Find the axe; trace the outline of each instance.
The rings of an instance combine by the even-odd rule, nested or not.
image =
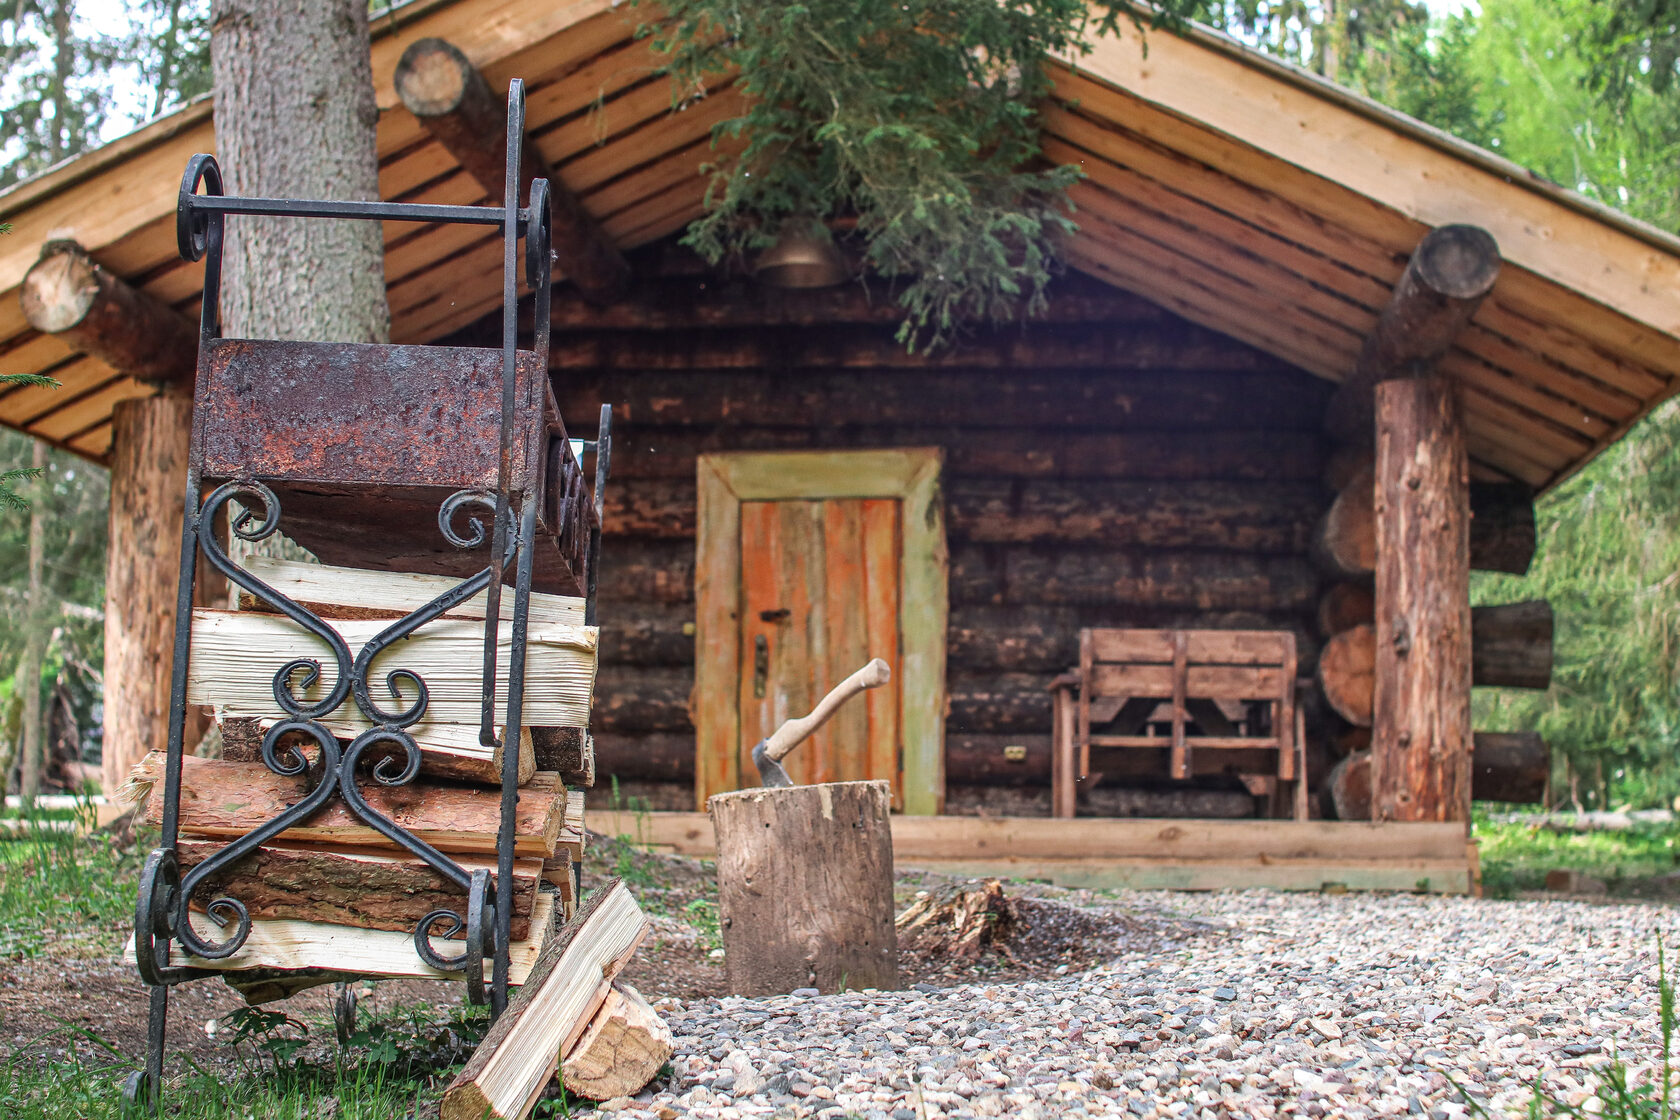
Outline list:
[[[791,787],[793,783],[780,761],[826,722],[841,705],[863,691],[887,683],[891,677],[890,665],[878,657],[839,684],[823,698],[807,716],[788,720],[769,737],[761,741],[753,748],[751,756],[758,770],[763,787]]]

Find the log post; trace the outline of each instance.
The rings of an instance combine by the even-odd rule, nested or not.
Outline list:
[[[1380,382],[1375,391],[1377,418],[1376,510],[1377,537],[1373,773],[1374,820],[1468,821],[1470,808],[1471,686],[1468,463],[1456,388],[1439,376]]]
[[[831,993],[842,989],[896,989],[899,983],[894,908],[889,783],[869,780],[782,788],[760,788],[715,795],[708,800],[717,843],[720,913],[729,992],[751,996],[781,994],[805,987]]]
[[[484,76],[456,46],[439,38],[422,38],[409,46],[400,59],[393,78],[400,100],[498,204],[505,192],[506,100],[494,94]],[[560,181],[528,135],[521,156],[521,179],[517,198],[526,201],[532,179],[547,178],[550,190],[553,246],[560,268],[590,303],[603,307],[616,301],[628,291],[631,278],[629,265],[590,214]]]
[[[20,300],[30,325],[109,365],[118,372],[161,387],[160,395],[118,402],[113,411],[105,623],[103,788],[114,791],[145,753],[166,746],[179,542],[192,413],[191,388],[199,339],[190,322],[163,302],[132,287],[99,266],[81,245],[68,241],[49,241],[21,284]],[[185,742],[196,743],[207,723],[196,709],[188,712]]]

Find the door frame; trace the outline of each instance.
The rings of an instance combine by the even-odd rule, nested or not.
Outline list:
[[[696,797],[703,811],[707,795],[740,787],[739,645],[740,575],[740,504],[745,501],[852,499],[900,499],[899,659],[901,764],[900,774],[905,814],[942,813],[945,793],[944,746],[948,564],[941,485],[944,451],[937,447],[858,450],[712,453],[699,455],[695,583],[696,605],[696,684],[691,708],[696,729]]]

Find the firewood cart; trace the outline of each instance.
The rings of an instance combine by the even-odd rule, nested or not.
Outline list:
[[[214,897],[204,909],[222,937],[207,936],[189,920],[189,901],[215,874],[338,798],[356,818],[421,860],[465,896],[463,905],[428,912],[412,930],[413,949],[425,965],[465,977],[468,999],[500,1014],[507,1002],[518,750],[502,750],[495,877],[485,868],[469,871],[368,804],[361,783],[404,786],[418,775],[422,753],[410,730],[428,710],[428,687],[417,672],[399,667],[385,674],[386,700],[369,679],[374,657],[465,601],[485,594],[480,744],[517,743],[521,731],[529,600],[533,588],[585,597],[585,622],[593,625],[603,489],[610,459],[610,412],[603,407],[591,494],[548,383],[551,266],[549,185],[534,179],[523,207],[518,198],[524,119],[523,83],[514,80],[508,98],[505,191],[501,207],[228,197],[213,156],[193,156],[182,182],[177,220],[180,255],[205,262],[201,330],[180,562],[169,730],[159,845],[143,865],[135,914],[135,956],[141,979],[151,987],[147,1059],[125,1084],[125,1104],[151,1109],[161,1089],[169,987],[218,973],[192,964],[237,953],[251,931],[251,915],[238,897]],[[287,218],[478,224],[502,232],[503,335],[499,359],[495,349],[223,339],[217,318],[224,226],[230,215]],[[193,608],[201,555],[208,567],[318,638],[333,662],[331,690],[313,703],[303,696],[322,676],[320,660],[294,659],[273,669],[273,697],[284,715],[262,737],[262,763],[275,774],[301,778],[306,791],[294,805],[182,873],[177,848]],[[400,567],[460,577],[451,589],[386,627],[354,655],[335,627],[233,562],[216,536],[217,521],[231,513],[225,531],[252,543],[284,529],[304,546],[355,541],[371,567]],[[344,747],[323,722],[349,701],[372,726]],[[535,294],[531,348],[518,347],[518,276],[522,240],[526,286]],[[504,656],[505,712],[496,703],[499,633],[512,631]],[[433,939],[463,937],[465,949],[442,955]],[[511,624],[503,616],[504,583],[512,586]],[[319,748],[312,760],[298,742]]]

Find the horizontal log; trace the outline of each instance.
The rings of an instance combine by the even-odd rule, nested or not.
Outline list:
[[[1261,553],[1305,552],[1321,502],[1316,483],[1216,481],[1206,482],[1060,481],[951,478],[944,484],[948,538],[993,543],[1072,543],[1143,548],[1217,549]],[[693,538],[696,525],[697,487],[692,475],[685,479],[616,480],[607,493],[606,522],[614,534],[647,538]]]
[[[1202,430],[1190,441],[1179,431],[1135,431],[1118,441],[1110,431],[1065,430],[1048,427],[969,427],[940,423],[890,426],[868,424],[808,427],[749,426],[740,422],[710,428],[614,423],[613,480],[660,478],[693,480],[698,455],[730,451],[837,450],[889,447],[938,446],[945,450],[947,475],[953,478],[1116,479],[1177,481],[1218,479],[1310,482],[1319,478],[1325,448],[1316,433],[1242,428]],[[586,430],[577,428],[571,434],[581,438]]]
[[[1031,604],[1175,608],[1211,611],[1310,612],[1316,600],[1319,577],[1306,556],[1264,556],[1224,552],[1161,551],[1134,553],[1120,550],[972,544],[953,548],[949,568],[950,599],[954,603]]]
[[[1056,673],[1003,673],[980,675],[952,672],[947,676],[947,727],[954,732],[1042,732],[1051,727],[1051,696],[1047,687]]]
[[[242,902],[253,919],[295,919],[382,930],[412,930],[420,919],[434,910],[452,909],[463,915],[467,894],[416,857],[382,855],[365,849],[302,847],[285,843],[262,847],[212,875],[194,896],[200,906],[226,894]],[[515,860],[512,937],[526,939],[543,867],[540,859]],[[176,849],[183,872],[224,850],[223,844],[202,840],[182,840]],[[495,860],[464,857],[456,861],[469,873],[482,868],[495,875]]]
[[[392,79],[401,102],[490,197],[497,206],[505,196],[507,103],[493,92],[485,78],[460,50],[441,38],[422,38],[409,45],[400,58]],[[530,183],[537,177],[549,181],[550,238],[559,272],[569,279],[587,302],[597,307],[611,304],[627,292],[631,278],[629,265],[596,221],[549,166],[531,135],[526,133],[521,154],[521,172],[515,195],[522,206],[529,200]]]
[[[599,746],[600,735],[612,733],[692,731],[693,726],[688,707],[689,696],[694,684],[692,668],[604,666],[598,676],[591,725]],[[605,773],[597,761],[597,773]]]
[[[693,600],[695,550],[693,542],[678,539],[648,540],[606,536],[603,540],[597,598],[603,618],[617,609],[605,605],[630,603],[691,604]]]
[[[1374,623],[1375,613],[1374,587],[1370,583],[1359,581],[1349,581],[1333,584],[1320,599],[1317,614],[1318,631],[1327,639],[1361,624]]]
[[[1076,814],[1086,818],[1209,820],[1232,820],[1253,817],[1256,800],[1243,790],[1194,788],[1156,789],[1100,785],[1080,790]],[[951,784],[946,789],[945,810],[946,816],[997,817],[1046,817],[1050,815],[1050,792],[1048,788],[1012,788]],[[918,861],[913,857],[900,857],[905,864],[916,867]]]
[[[263,765],[188,757],[182,759],[179,827],[183,836],[231,838],[245,835],[298,802],[311,788],[306,776],[290,777],[276,774]],[[389,788],[368,780],[360,786],[369,805],[407,831],[445,852],[477,853],[494,851],[500,822],[499,790],[418,781]],[[581,828],[581,821],[568,821],[568,796],[556,774],[539,772],[521,791],[515,823],[515,854],[521,856],[551,856],[567,832]],[[309,819],[276,837],[277,841],[394,849],[395,845],[351,813],[341,799],[334,797]],[[162,796],[150,796],[165,771],[163,752],[151,752],[137,765],[126,789],[134,801],[144,800],[146,819],[154,825],[162,824]]]
[[[633,362],[599,369],[557,364],[556,392],[562,416],[595,416],[604,402],[614,404],[614,423],[633,432],[639,424],[707,429],[752,426],[827,428],[848,425],[953,425],[975,428],[1066,428],[1115,433],[1249,429],[1302,431],[1317,441],[1315,408],[1325,384],[1297,372],[1234,372],[1218,368],[1136,372],[1137,366],[1098,361],[1095,369],[1073,370],[1037,364],[1030,379],[925,368],[920,354],[905,369],[877,374],[809,372],[790,377],[798,365],[777,361],[762,367],[701,375],[660,370],[658,366],[684,362],[688,351],[663,340],[658,365]]]
[[[775,288],[743,279],[723,279],[709,269],[705,274],[640,280],[618,303],[604,309],[563,290],[554,295],[551,312],[554,329],[572,332],[599,330],[677,331],[726,327],[759,328],[778,326],[814,327],[849,324],[897,328],[904,311],[883,284],[866,280],[822,289]],[[1032,322],[1036,324],[1090,324],[1141,330],[1169,321],[1163,308],[1131,293],[1069,275],[1058,279],[1055,296]]]
[[[572,332],[556,335],[549,355],[552,368],[568,372],[605,368],[625,370],[962,369],[1099,369],[1104,370],[1281,372],[1291,369],[1283,362],[1209,331],[1186,331],[1176,326],[1157,332],[1130,332],[1103,325],[1028,325],[1018,329],[970,334],[950,347],[932,353],[908,352],[891,326],[722,328],[692,333],[677,339],[638,330]],[[1326,401],[1332,388],[1326,384],[1312,394]]]
[[[1296,635],[1297,655],[1307,673],[1315,659],[1318,643],[1301,624],[1297,613],[1244,611],[1206,611],[1108,606],[1077,607],[1033,605],[1017,606],[964,603],[951,606],[947,634],[947,659],[949,667],[968,670],[1061,671],[1078,664],[1079,631],[1084,628],[1208,629],[1292,630]]]
[[[1550,750],[1537,732],[1499,733],[1476,732],[1473,737],[1471,764],[1472,784],[1471,797],[1476,800],[1528,804],[1542,801],[1550,772]],[[1369,820],[1371,812],[1370,751],[1361,749],[1340,760],[1326,781],[1338,820]]]
[[[25,317],[35,330],[55,335],[73,349],[100,359],[119,373],[146,382],[163,385],[185,381],[189,392],[198,349],[198,333],[191,321],[155,296],[138,290],[93,260],[86,250],[73,241],[47,241],[39,259],[22,280],[20,297]]]
[[[1551,604],[1543,599],[1510,604],[1488,605],[1471,608],[1472,682],[1477,686],[1522,688],[1541,690],[1550,687],[1553,663],[1554,618]]]
[[[1544,689],[1550,685],[1553,658],[1552,609],[1545,600],[1474,608],[1471,613],[1471,679],[1474,686]],[[1319,662],[1318,679],[1325,696],[1340,716],[1359,726],[1371,725],[1377,635],[1374,625],[1367,623],[1340,633],[1327,642]]]
[[[1470,486],[1470,562],[1473,569],[1523,574],[1528,570],[1536,545],[1534,513],[1531,492],[1519,484],[1472,482]],[[1376,556],[1375,484],[1373,467],[1361,470],[1336,497],[1314,533],[1314,553],[1326,569],[1345,577],[1364,576],[1374,572]]]
[[[693,665],[695,654],[695,610],[690,604],[654,602],[614,602],[600,617],[600,661],[602,665],[680,666]]]

